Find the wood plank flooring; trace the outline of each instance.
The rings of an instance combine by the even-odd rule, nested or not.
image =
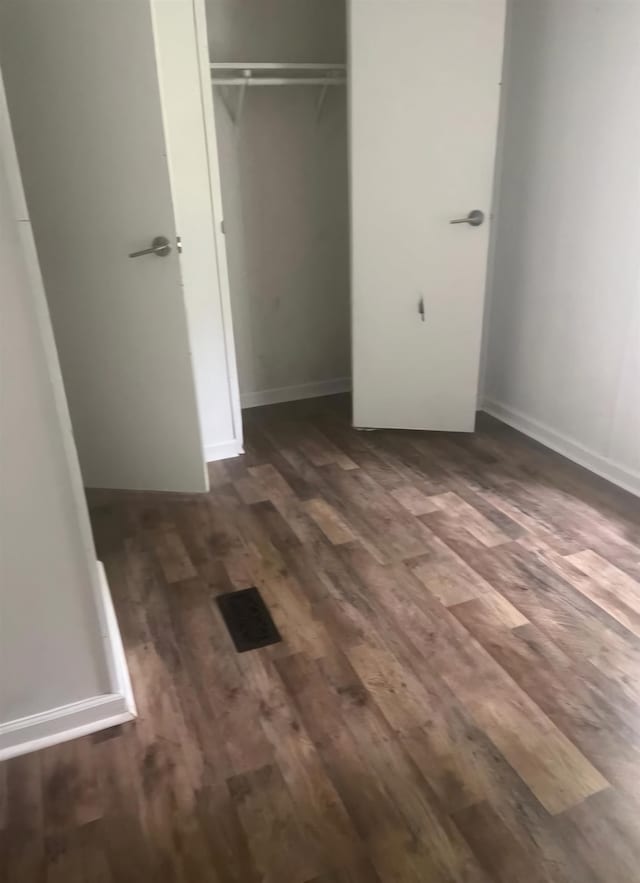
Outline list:
[[[210,466],[212,490],[208,496],[100,493],[92,494],[95,540],[109,576],[141,716],[133,723],[0,765],[0,878],[8,883],[393,883],[539,883],[629,883],[640,880],[640,503],[487,417],[473,436],[352,430],[346,396],[246,411],[246,456]],[[283,637],[283,643],[237,655],[214,601],[216,594],[258,585]]]

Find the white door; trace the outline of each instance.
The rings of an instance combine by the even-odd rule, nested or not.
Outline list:
[[[189,326],[189,298],[193,298],[197,274],[209,260],[211,293],[215,286],[215,254],[207,165],[192,163],[186,173],[175,166],[176,146],[189,137],[201,154],[204,135],[192,1],[185,0],[7,0],[0,13],[0,53],[23,179],[46,289],[85,485],[94,487],[192,491],[208,489],[192,357],[192,340],[201,330]],[[176,230],[176,208],[185,198],[196,196],[196,209],[183,212],[184,224]],[[170,248],[133,258],[130,253],[150,248],[155,237],[165,237]],[[193,133],[189,114],[195,100],[201,120]],[[176,106],[183,117],[180,129],[170,127]],[[178,253],[177,236],[182,236],[184,255]],[[198,215],[197,193],[206,209]],[[211,235],[209,242],[196,240],[202,233]]]
[[[349,12],[352,240],[354,422],[355,426],[470,431],[474,428],[479,365],[504,34],[505,0],[351,0]],[[482,226],[449,223],[476,210],[484,214]]]

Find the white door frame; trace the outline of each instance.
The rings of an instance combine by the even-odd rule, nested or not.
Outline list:
[[[87,629],[93,625],[96,654],[104,667],[106,677],[102,692],[85,696],[67,704],[41,710],[18,719],[0,722],[0,763],[4,760],[133,720],[138,715],[120,632],[103,566],[96,558],[88,511],[58,357],[20,173],[6,100],[2,73],[0,69],[0,169],[6,177],[10,192],[9,206],[3,208],[14,217],[28,278],[27,307],[34,325],[49,384],[54,419],[50,424],[49,444],[61,447],[64,464],[59,483],[60,495],[70,501],[68,528],[74,545],[60,554],[77,557],[77,569],[82,578],[82,586],[96,615],[87,620]],[[46,628],[57,628],[55,622]],[[45,588],[55,590],[55,585]]]
[[[202,235],[203,225],[209,226],[213,248],[212,253],[191,256],[185,252],[181,259],[188,321],[193,348],[196,379],[204,438],[205,459],[209,462],[243,453],[242,421],[225,239],[222,225],[223,214],[220,172],[211,81],[205,0],[151,0],[156,45],[183,46],[183,52],[175,51],[165,58],[157,58],[158,70],[177,229],[185,241],[189,240],[190,224],[195,236]],[[196,303],[204,287],[210,297],[219,299],[225,355],[227,391],[233,429],[232,437],[211,443],[207,436],[207,414],[212,408],[203,377],[207,355],[204,347],[199,353],[197,342],[197,327],[203,304]],[[188,182],[194,179],[198,184],[206,174],[209,184],[209,199],[206,206],[200,190],[189,189]],[[196,113],[201,114],[204,143],[198,143],[191,137]],[[192,75],[194,71],[198,78],[199,108],[194,107],[196,96]],[[184,14],[183,4],[191,6],[191,17]],[[187,182],[185,189],[176,185]]]
[[[238,446],[237,454],[243,453],[243,427],[231,302],[229,276],[224,228],[220,164],[217,142],[214,101],[212,91],[206,11],[206,0],[193,0],[194,17],[201,82],[202,108],[209,166],[209,177],[218,281],[223,318],[223,326],[227,359],[229,391],[231,402],[235,435]]]

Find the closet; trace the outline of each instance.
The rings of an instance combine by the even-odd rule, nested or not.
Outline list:
[[[266,0],[206,0],[208,43],[237,366],[242,407],[246,407],[341,391],[353,387],[354,425],[364,428],[403,428],[471,431],[475,427],[505,20],[505,0]]]
[[[241,403],[245,407],[342,391],[350,388],[349,240],[346,89],[346,12],[344,0],[207,0],[207,26],[231,302]]]

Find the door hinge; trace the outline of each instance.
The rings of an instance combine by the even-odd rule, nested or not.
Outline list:
[[[176,243],[178,254],[181,254],[183,250],[181,236],[177,235],[176,238]]]
[[[222,219],[220,223],[220,228],[223,235],[226,235],[226,232],[224,219]]]

